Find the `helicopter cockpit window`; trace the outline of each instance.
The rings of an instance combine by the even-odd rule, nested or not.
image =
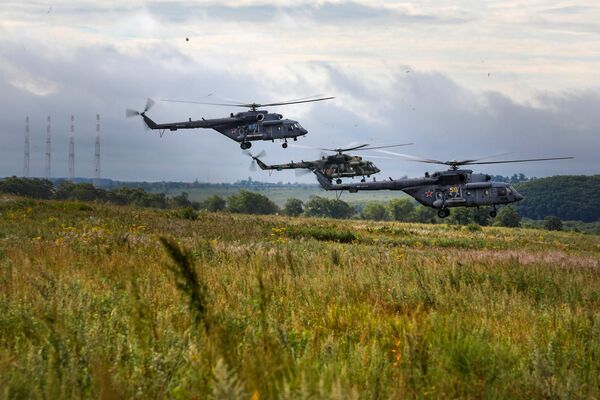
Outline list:
[[[498,188],[497,189],[497,194],[500,196],[506,196],[507,194],[507,189],[502,187]]]

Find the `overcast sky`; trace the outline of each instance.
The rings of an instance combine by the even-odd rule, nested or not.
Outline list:
[[[212,130],[167,132],[161,139],[156,131],[145,131],[139,118],[125,119],[125,108],[142,109],[147,97],[209,101],[219,99],[270,102],[319,94],[337,97],[332,101],[270,109],[300,122],[310,132],[298,143],[320,147],[341,146],[351,142],[382,144],[415,142],[400,152],[437,159],[462,159],[506,152],[505,158],[576,156],[575,160],[538,163],[482,166],[477,171],[507,175],[522,172],[529,176],[600,173],[600,7],[596,1],[489,0],[359,1],[134,1],[1,1],[0,8],[0,176],[22,175],[25,115],[31,118],[31,174],[43,177],[46,116],[53,116],[52,176],[67,177],[69,115],[76,116],[76,176],[93,176],[95,114],[102,115],[102,177],[124,180],[234,181],[248,177],[265,181],[312,181],[310,176],[298,178],[291,172],[248,172],[249,160],[234,142]],[[232,110],[219,107],[158,102],[149,114],[157,123],[226,116]],[[289,148],[284,151],[278,143],[253,142],[253,151],[267,150],[264,161],[276,163],[319,157],[319,151]],[[383,171],[381,177],[418,176],[433,166],[402,160],[373,159]]]

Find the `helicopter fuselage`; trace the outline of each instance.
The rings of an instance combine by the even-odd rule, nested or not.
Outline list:
[[[297,121],[283,118],[282,114],[270,113],[265,110],[253,110],[232,114],[226,118],[194,120],[189,119],[188,121],[158,124],[151,120],[145,113],[141,113],[145,123],[151,129],[166,131],[176,131],[182,129],[189,129],[208,128],[216,130],[231,139],[242,144],[242,148],[246,149],[251,147],[250,142],[258,140],[269,140],[273,141],[277,139],[284,140],[291,139],[295,140],[300,136],[306,135],[309,132],[301,126]]]
[[[373,174],[380,172],[379,168],[375,166],[372,162],[363,160],[362,157],[343,154],[337,154],[335,155],[325,156],[318,160],[310,161],[291,162],[284,164],[277,164],[269,165],[256,158],[259,167],[264,170],[276,170],[280,171],[286,169],[308,169],[312,170],[319,169],[328,179],[337,178],[350,178],[359,176],[364,177],[368,177]]]
[[[523,196],[516,191],[510,184],[502,182],[492,182],[490,175],[474,173],[470,170],[450,169],[452,170],[436,172],[431,175],[427,174],[422,178],[378,181],[350,184],[343,184],[333,185],[330,180],[319,171],[314,171],[321,186],[327,190],[347,190],[352,193],[362,190],[401,190],[414,198],[423,205],[440,210],[439,214],[441,218],[449,215],[448,209],[454,207],[469,207],[490,206],[494,207],[493,215],[495,215],[495,206],[512,203],[522,200]]]

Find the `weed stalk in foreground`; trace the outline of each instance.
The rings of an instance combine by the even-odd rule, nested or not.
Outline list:
[[[194,324],[199,325],[204,323],[205,328],[208,328],[206,319],[208,298],[208,290],[205,284],[201,282],[194,268],[192,257],[189,252],[181,248],[174,240],[160,236],[159,240],[172,260],[174,264],[167,267],[175,274],[177,288],[185,295],[189,298],[189,308]]]

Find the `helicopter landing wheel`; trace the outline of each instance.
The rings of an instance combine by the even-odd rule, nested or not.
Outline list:
[[[490,217],[494,218],[498,215],[497,214],[496,210],[491,210],[489,214],[490,216]]]
[[[339,184],[343,183],[342,182],[342,180],[338,178],[337,180],[336,178],[336,183]]]
[[[282,146],[284,149],[288,147],[287,141],[286,143],[285,141],[282,145]]]
[[[445,208],[444,209],[440,209],[438,212],[438,216],[443,219],[450,215],[450,210]]]
[[[241,149],[245,150],[251,148],[252,144],[249,142],[242,142],[240,146],[241,148]]]

